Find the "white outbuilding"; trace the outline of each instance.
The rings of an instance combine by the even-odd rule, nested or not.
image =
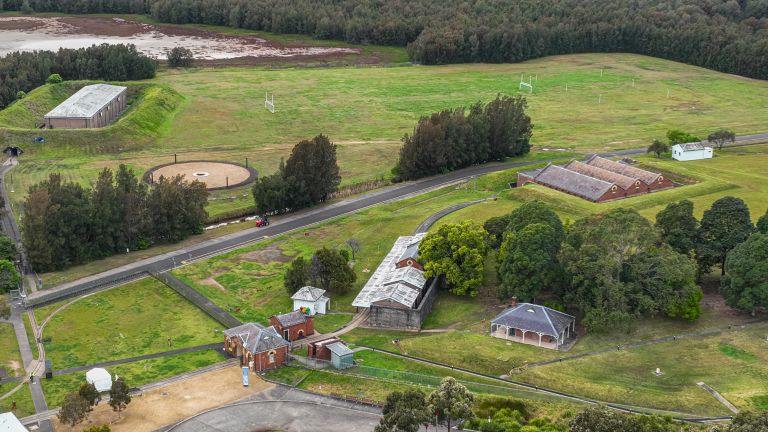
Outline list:
[[[705,146],[701,143],[686,143],[684,144],[677,144],[672,147],[672,158],[681,161],[708,159],[713,157],[713,151],[712,147]]]
[[[330,299],[325,295],[326,291],[322,289],[310,286],[305,286],[299,290],[291,297],[293,301],[293,310],[300,310],[307,315],[324,314],[330,309]]]
[[[112,382],[112,378],[108,371],[102,368],[95,368],[86,372],[86,380],[89,384],[93,384],[98,392],[106,392],[111,390]]]

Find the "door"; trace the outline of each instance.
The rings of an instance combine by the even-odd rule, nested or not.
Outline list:
[[[289,337],[289,331],[290,330],[287,329],[283,330],[283,338],[286,340],[290,340]]]

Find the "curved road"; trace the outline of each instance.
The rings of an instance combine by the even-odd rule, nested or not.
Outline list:
[[[495,163],[474,166],[445,174],[416,181],[397,184],[358,197],[332,204],[324,205],[295,213],[265,228],[252,228],[199,243],[195,245],[172,252],[152,257],[42,291],[35,292],[28,295],[28,305],[34,307],[54,302],[66,298],[110,287],[141,276],[146,272],[161,273],[170,270],[183,263],[204,258],[255,242],[267,237],[275,236],[323,222],[336,217],[356,212],[372,206],[422,194],[438,188],[490,173],[556,160],[556,159],[534,161]],[[768,133],[737,137],[737,145],[744,145],[768,140]],[[646,148],[617,151],[599,154],[606,157],[646,154]]]

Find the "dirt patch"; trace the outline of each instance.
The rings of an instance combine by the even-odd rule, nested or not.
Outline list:
[[[217,189],[221,188],[242,186],[251,182],[255,179],[255,172],[244,167],[235,164],[223,162],[217,162],[198,161],[194,162],[186,162],[175,164],[170,164],[157,167],[150,170],[145,175],[145,180],[151,183],[159,181],[160,177],[172,178],[178,175],[183,175],[187,181],[197,180],[206,184],[207,189]]]
[[[726,304],[724,298],[720,294],[714,293],[705,293],[701,302],[702,306],[712,309],[717,315],[721,315],[733,317],[747,317],[744,313],[738,310],[732,308]]]
[[[44,25],[38,21],[22,18],[13,18],[9,19],[0,21],[0,30],[34,30]]]
[[[273,58],[286,59],[294,57],[312,58],[341,57],[351,54],[360,54],[360,49],[334,47],[319,47],[298,43],[292,44],[269,41],[254,35],[238,35],[207,31],[195,28],[170,25],[156,25],[110,17],[0,17],[0,56],[14,51],[55,50],[62,48],[82,48],[101,43],[117,44],[122,43],[134,44],[138,50],[150,56],[164,60],[172,48],[182,46],[191,50],[197,60],[224,61],[237,58]]]
[[[248,261],[263,264],[268,264],[274,262],[286,263],[291,261],[292,257],[285,255],[279,247],[279,244],[272,244],[263,249],[256,250],[239,255],[239,258]]]
[[[245,398],[274,386],[264,381],[257,376],[251,375],[249,387],[242,387],[242,373],[240,367],[233,366],[222,370],[210,372],[159,388],[145,392],[140,396],[135,396],[118,421],[118,414],[113,412],[107,403],[100,403],[90,415],[88,420],[72,429],[61,425],[55,417],[53,421],[55,430],[80,431],[94,425],[109,424],[112,432],[132,432],[151,431],[189,417],[200,412]]]
[[[216,288],[217,288],[223,292],[226,292],[226,288],[217,281],[216,281],[214,277],[209,277],[209,278],[202,280],[200,283],[204,285],[212,286]]]

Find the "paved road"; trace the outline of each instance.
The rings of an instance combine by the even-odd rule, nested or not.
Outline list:
[[[264,228],[252,228],[199,243],[192,246],[146,259],[42,291],[31,293],[28,299],[30,306],[38,306],[116,285],[139,276],[142,272],[160,273],[170,270],[184,262],[204,258],[254,242],[268,236],[275,236],[299,229],[379,204],[425,193],[434,189],[489,173],[541,163],[546,161],[527,161],[483,164],[455,171],[447,174],[416,181],[397,184],[351,199],[298,212]],[[646,148],[600,153],[605,157],[638,155],[646,153]],[[758,141],[768,140],[768,133],[737,137],[738,144],[746,144]]]

